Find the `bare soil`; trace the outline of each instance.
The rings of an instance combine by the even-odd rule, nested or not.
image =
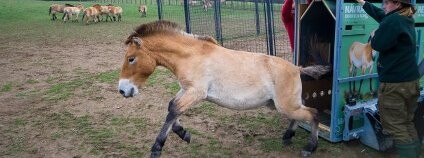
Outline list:
[[[104,72],[119,71],[125,48],[123,41],[126,35],[122,34],[119,40],[114,41],[106,40],[85,40],[70,38],[62,38],[55,42],[49,42],[24,40],[24,36],[11,39],[0,38],[0,84],[3,88],[0,92],[0,157],[149,157],[150,149],[166,116],[168,101],[174,96],[165,85],[175,83],[173,75],[164,75],[160,81],[142,88],[140,96],[125,99],[117,91],[117,77],[115,82],[102,82],[94,76]],[[266,108],[244,111],[234,111],[218,107],[211,104],[204,103],[194,107],[181,116],[181,123],[192,132],[192,142],[188,144],[179,139],[175,134],[171,133],[164,147],[163,157],[299,157],[300,150],[307,142],[308,133],[299,128],[291,146],[285,146],[281,145],[282,134],[287,126],[287,119],[276,112]],[[394,157],[394,151],[382,153],[377,152],[354,141],[346,143],[330,143],[320,138],[318,148],[312,157],[344,157],[348,158],[357,157]],[[54,86],[70,85],[66,91],[54,91]],[[60,94],[69,93],[68,96],[61,98]],[[166,72],[162,67],[158,71]]]

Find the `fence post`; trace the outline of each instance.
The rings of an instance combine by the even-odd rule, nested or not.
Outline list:
[[[265,16],[267,32],[267,45],[268,55],[276,56],[275,49],[275,45],[274,28],[273,13],[272,0],[265,0],[266,8],[265,13],[266,11]]]
[[[259,3],[258,1],[260,0],[255,0],[255,13],[256,29],[256,34],[259,35],[260,33],[260,22],[259,17],[260,19],[259,12],[259,7],[258,3]]]
[[[158,12],[158,19],[160,20],[164,19],[163,18],[162,12],[163,14],[162,7],[162,1],[161,0],[157,0]]]
[[[221,45],[223,45],[222,33],[221,16],[221,12],[220,7],[221,9],[220,0],[214,0],[214,14],[215,24],[215,28],[216,38],[218,42],[220,42]]]
[[[184,7],[185,21],[186,31],[187,33],[191,33],[191,23],[189,5],[189,0],[184,0]]]

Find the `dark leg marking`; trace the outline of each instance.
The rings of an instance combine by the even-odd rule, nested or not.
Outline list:
[[[295,125],[296,121],[295,120],[291,120],[290,124],[288,128],[285,132],[283,136],[283,143],[284,145],[288,145],[292,144],[291,138],[294,136],[295,136],[295,129],[293,129]]]

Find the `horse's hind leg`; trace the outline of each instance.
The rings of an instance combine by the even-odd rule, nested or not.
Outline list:
[[[307,121],[310,123],[311,128],[311,132],[308,144],[304,147],[301,153],[303,154],[301,155],[305,157],[309,156],[316,150],[318,142],[318,126],[319,122],[318,117],[318,113],[316,109],[312,108],[306,107],[302,105],[301,108],[298,109],[292,112],[294,114],[291,116],[295,118],[293,119]]]
[[[311,128],[311,132],[309,141],[307,145],[303,148],[302,152],[302,156],[309,156],[316,150],[318,142],[318,123],[319,125],[318,117],[318,113],[316,109],[307,107],[299,103],[302,101],[296,101],[296,100],[300,100],[300,96],[298,99],[296,98],[291,98],[286,96],[288,95],[283,95],[287,97],[285,97],[279,100],[276,104],[276,108],[280,111],[287,115],[292,120],[288,130],[286,132],[283,137],[283,142],[287,143],[290,142],[290,138],[294,136],[294,130],[297,126],[297,121],[308,121],[310,124]]]
[[[282,139],[283,140],[283,144],[288,145],[292,143],[291,139],[294,135],[295,137],[295,130],[297,129],[298,125],[296,120],[292,119],[290,122],[290,124],[288,128],[285,132]]]

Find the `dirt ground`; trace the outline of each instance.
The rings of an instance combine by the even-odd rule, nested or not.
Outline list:
[[[133,98],[124,99],[117,91],[117,73],[120,67],[125,48],[123,41],[127,34],[122,34],[119,40],[89,40],[70,38],[59,38],[55,40],[41,38],[36,41],[26,40],[24,35],[13,38],[0,38],[0,87],[0,157],[148,157],[150,153],[150,148],[165,118],[168,102],[173,96],[172,85],[175,85],[175,79],[161,67],[155,80],[141,90],[141,95]],[[164,147],[162,157],[299,157],[300,150],[306,143],[308,134],[299,128],[291,146],[281,146],[282,133],[287,125],[287,119],[276,112],[266,108],[244,111],[234,111],[221,108],[207,103],[203,103],[191,109],[181,116],[181,123],[192,132],[192,142],[188,144],[180,140],[175,134],[171,133]],[[320,138],[318,148],[312,157],[394,157],[394,152],[379,153],[354,141],[347,143],[330,143]],[[101,80],[105,74],[112,79]]]

